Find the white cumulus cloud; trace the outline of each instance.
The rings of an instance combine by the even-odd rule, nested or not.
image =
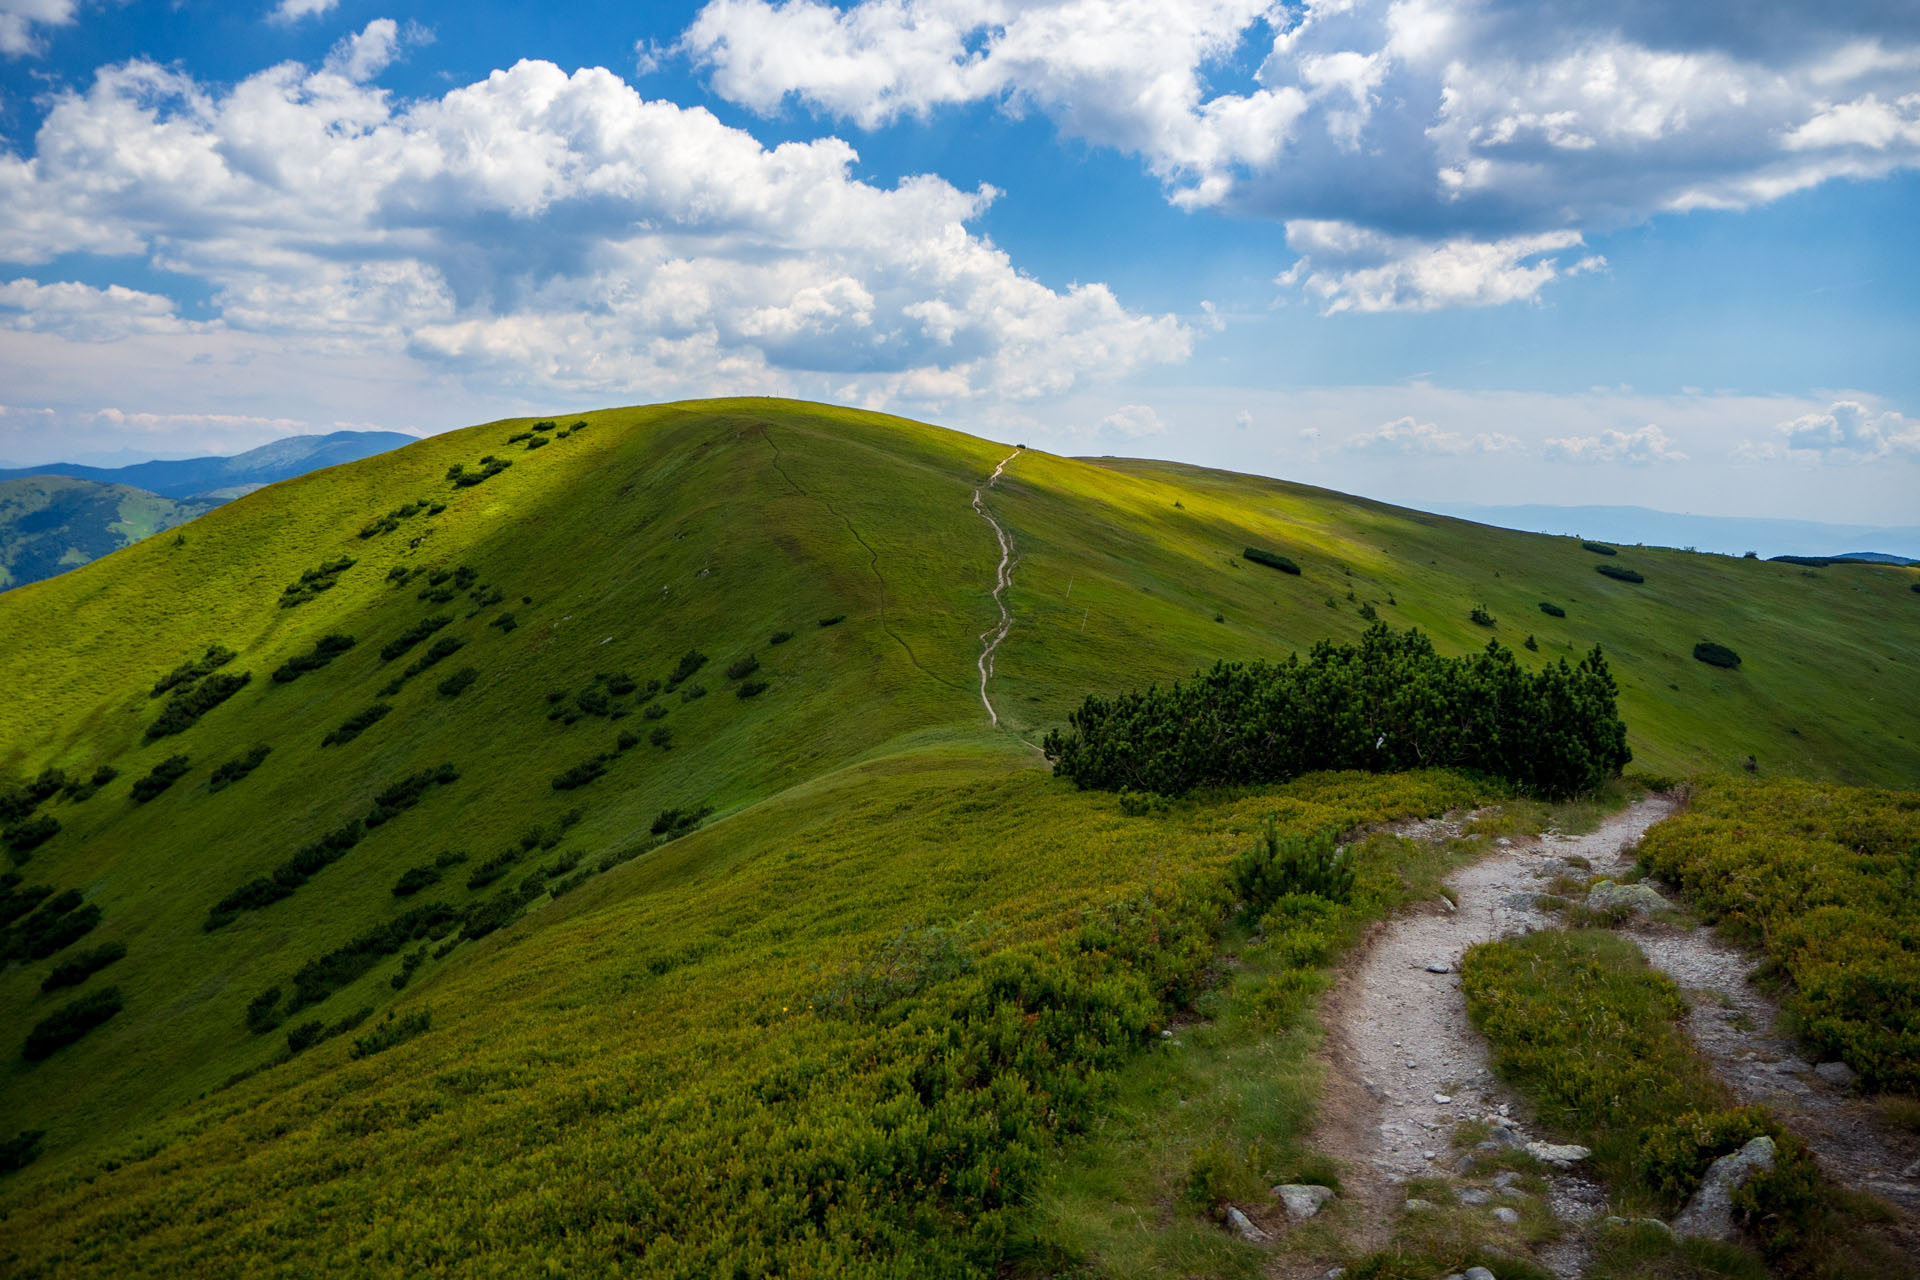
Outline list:
[[[41,48],[36,32],[37,26],[64,26],[73,22],[78,0],[0,0],[0,53],[15,56],[37,53]]]
[[[1793,456],[1843,463],[1896,458],[1920,459],[1920,421],[1892,410],[1875,410],[1857,401],[1836,401],[1823,411],[1805,414],[1777,425],[1778,441],[1744,441],[1735,449],[1735,456],[1750,461]]]
[[[1591,436],[1571,436],[1544,440],[1544,454],[1548,460],[1587,464],[1602,463],[1618,463],[1638,466],[1659,462],[1684,462],[1689,455],[1680,451],[1662,428],[1650,424],[1631,431],[1608,429]]]
[[[867,129],[972,103],[1044,114],[1063,135],[1137,155],[1179,207],[1220,209],[1297,226],[1344,226],[1377,239],[1379,274],[1346,282],[1349,271],[1297,265],[1285,278],[1329,304],[1371,310],[1493,304],[1527,299],[1574,272],[1542,268],[1538,255],[1673,210],[1751,207],[1838,177],[1872,177],[1920,165],[1920,7],[1851,0],[1813,8],[1780,0],[1535,4],[1511,0],[927,0],[709,0],[680,41],[720,95],[764,114],[791,103]]]
[[[320,16],[332,11],[338,5],[338,0],[281,0],[270,15],[272,20],[284,23],[296,22],[304,18]]]
[[[1433,423],[1422,423],[1409,416],[1383,424],[1374,430],[1350,435],[1341,447],[1347,452],[1380,457],[1407,456],[1458,456],[1475,453],[1488,454],[1522,450],[1522,443],[1513,436],[1499,432],[1469,435],[1442,430]]]
[[[628,396],[750,390],[941,402],[1038,397],[1188,355],[1193,335],[1178,318],[1134,313],[1099,282],[1052,289],[1019,270],[1004,252],[968,227],[998,194],[920,175],[883,188],[854,177],[855,150],[835,137],[768,147],[703,110],[645,99],[612,72],[525,61],[433,99],[401,101],[370,83],[409,36],[384,18],[339,44],[318,71],[282,63],[221,90],[145,61],[102,68],[88,88],[53,98],[31,155],[0,153],[0,258],[37,263],[67,253],[143,255],[155,267],[203,280],[212,290],[212,323],[339,357],[399,352],[487,386]],[[16,325],[45,328],[80,304],[30,280],[15,283]],[[140,294],[116,300],[131,315]]]

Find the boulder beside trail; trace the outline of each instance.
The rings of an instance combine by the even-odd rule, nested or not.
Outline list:
[[[1284,1184],[1272,1188],[1272,1193],[1282,1201],[1291,1219],[1295,1221],[1303,1221],[1314,1216],[1328,1203],[1335,1198],[1334,1189],[1325,1186],[1308,1184]]]
[[[1602,913],[1623,910],[1633,914],[1646,915],[1669,908],[1670,904],[1656,890],[1645,884],[1618,884],[1609,880],[1603,880],[1590,887],[1586,903],[1589,910]]]
[[[1228,1205],[1226,1212],[1228,1226],[1235,1235],[1251,1243],[1261,1243],[1270,1239],[1267,1234],[1251,1222],[1241,1210]]]
[[[1732,1195],[1756,1174],[1775,1168],[1776,1147],[1771,1137],[1761,1136],[1750,1141],[1736,1153],[1721,1157],[1710,1166],[1700,1188],[1672,1225],[1673,1232],[1680,1237],[1732,1241],[1737,1233],[1732,1214]]]

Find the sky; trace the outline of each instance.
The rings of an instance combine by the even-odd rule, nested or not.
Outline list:
[[[1882,525],[1920,522],[1920,5],[1908,0],[1560,0],[730,0],[650,4],[497,0],[0,0],[0,461],[235,452],[290,434],[377,427],[426,434],[495,418],[710,395],[777,394],[873,407],[1058,452],[1179,458],[1410,503],[1597,504]]]

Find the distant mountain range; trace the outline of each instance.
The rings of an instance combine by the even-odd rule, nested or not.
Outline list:
[[[1455,503],[1425,503],[1423,509],[1491,525],[1529,532],[1574,535],[1607,542],[1681,548],[1732,555],[1753,551],[1763,558],[1785,555],[1861,559],[1902,564],[1920,561],[1920,526],[1862,526],[1767,518],[1697,516],[1629,506],[1558,506],[1536,505],[1490,506]]]
[[[110,468],[63,462],[0,471],[0,590],[50,577],[192,519],[214,507],[272,483],[326,467],[362,459],[414,442],[414,437],[399,433],[342,431],[323,435],[290,437],[237,455],[151,461]]]

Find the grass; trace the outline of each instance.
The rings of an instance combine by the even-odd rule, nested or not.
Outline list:
[[[1738,1107],[1679,1025],[1687,1006],[1673,982],[1651,967],[1632,940],[1604,929],[1546,930],[1470,948],[1461,964],[1462,987],[1473,1023],[1489,1041],[1495,1070],[1522,1091],[1551,1130],[1593,1149],[1589,1168],[1607,1183],[1617,1215],[1670,1217],[1690,1198],[1710,1162],[1764,1133],[1780,1148],[1777,1167],[1735,1194],[1735,1210],[1767,1262],[1787,1275],[1853,1280],[1920,1275],[1867,1225],[1876,1219],[1822,1178],[1807,1149],[1762,1106]],[[1765,1273],[1759,1257],[1734,1248],[1683,1243],[1640,1229],[1601,1232],[1602,1275],[1695,1277]]]
[[[1644,866],[1685,890],[1702,916],[1765,954],[1767,972],[1785,981],[1790,1018],[1818,1061],[1841,1059],[1856,1069],[1866,1087],[1912,1093],[1920,1089],[1920,958],[1914,952],[1920,921],[1920,795],[1808,784],[1791,780],[1704,779],[1694,785],[1688,811],[1654,828],[1638,853]]]
[[[1649,582],[1629,589],[1597,578],[1576,542],[1481,528],[1298,486],[1158,463],[1088,462],[1023,451],[986,499],[1018,542],[1010,632],[991,689],[1006,730],[989,731],[974,671],[998,552],[969,499],[1007,447],[887,416],[764,399],[608,410],[476,486],[448,480],[527,422],[492,423],[272,486],[73,572],[0,594],[0,648],[18,660],[0,710],[0,777],[120,770],[90,800],[43,803],[62,828],[23,867],[28,883],[78,891],[104,914],[84,946],[122,943],[120,1013],[39,1065],[0,1053],[9,1125],[46,1132],[38,1161],[0,1183],[0,1267],[29,1274],[84,1239],[91,1270],[303,1258],[344,1270],[433,1270],[456,1241],[486,1240],[506,1271],[568,1266],[628,1248],[648,1191],[611,1170],[689,1158],[657,1144],[686,1115],[708,1168],[750,1167],[762,1117],[790,1103],[703,1085],[701,1064],[737,1062],[766,1088],[852,1107],[854,1083],[810,1084],[850,1043],[783,1022],[825,974],[907,930],[982,919],[1000,949],[1077,935],[1083,912],[1206,877],[1263,815],[1251,799],[1138,819],[1051,780],[1027,745],[1086,696],[1360,634],[1362,604],[1457,655],[1482,643],[1464,610],[1475,601],[1511,616],[1546,597],[1567,605],[1527,664],[1606,646],[1640,763],[1669,773],[1757,756],[1763,768],[1877,783],[1920,772],[1920,708],[1856,695],[1920,662],[1904,568],[1846,565],[1807,580],[1792,566],[1636,551]],[[523,917],[477,942],[444,938],[396,989],[397,954],[311,1010],[323,1022],[432,1006],[432,1029],[359,1063],[339,1036],[276,1066],[284,1036],[248,1034],[248,1003],[313,959],[425,903],[464,912],[511,892]],[[615,748],[619,729],[597,716],[549,721],[545,695],[613,671],[662,680],[694,649],[724,665],[790,628],[759,697],[674,700],[672,749],[618,752],[595,784],[556,793],[554,774]],[[396,674],[379,655],[428,610],[392,574],[472,567],[493,593],[459,629],[473,680],[454,698],[417,679],[347,747],[320,745]],[[207,908],[325,832],[368,813],[381,789],[447,760],[460,774],[425,806],[396,814],[289,898],[205,932]],[[177,735],[149,744],[153,682],[218,640],[257,678]],[[403,872],[446,849],[483,864],[528,826],[554,827],[577,806],[560,848],[529,857],[482,893],[456,873],[406,899],[390,892]],[[0,972],[0,1025],[16,1042],[58,1004],[39,990],[57,955]],[[265,678],[336,632],[359,642],[292,683]],[[1688,656],[1701,630],[1740,641],[1740,671],[1712,670]],[[350,554],[357,562],[296,608],[278,607],[287,585]],[[398,496],[434,503],[395,535],[358,538]],[[141,806],[127,789],[175,753],[193,767]],[[262,745],[272,756],[241,785],[209,789],[216,768]],[[1275,547],[1303,569],[1297,579],[1239,559],[1246,545]],[[710,813],[696,831],[645,834],[666,810]],[[577,854],[560,899],[534,875]],[[434,1209],[397,1224],[401,1201]]]

